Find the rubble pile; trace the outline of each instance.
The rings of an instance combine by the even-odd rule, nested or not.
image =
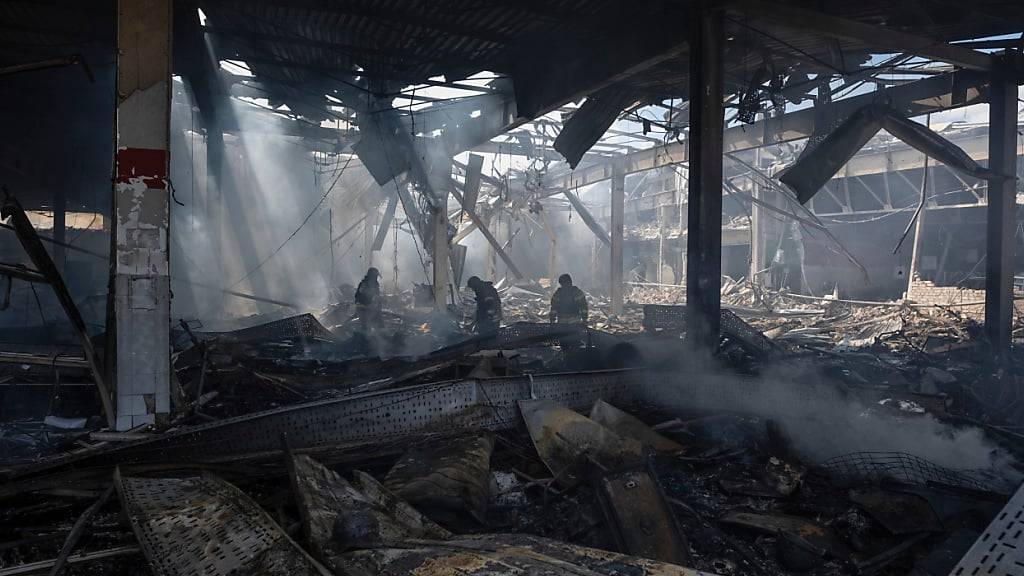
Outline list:
[[[652,406],[596,401],[589,412],[579,412],[547,399],[519,402],[520,426],[497,432],[468,428],[449,436],[412,439],[404,448],[373,454],[366,450],[339,460],[325,452],[292,449],[283,437],[282,451],[260,464],[130,466],[125,464],[73,486],[74,471],[63,472],[68,487],[40,489],[48,483],[14,480],[4,486],[2,574],[53,567],[77,527],[83,527],[66,562],[106,574],[168,574],[188,574],[215,558],[213,573],[328,574],[569,573],[636,574],[947,574],[1009,497],[994,487],[966,482],[952,470],[923,479],[894,473],[881,479],[853,480],[835,463],[831,468],[804,461],[772,420],[736,414],[696,412],[669,415]]]
[[[662,226],[656,222],[639,222],[639,223],[624,227],[624,239],[632,241],[655,241],[662,238]],[[666,223],[664,230],[664,238],[679,238],[683,236],[684,230],[680,230],[677,222],[673,223]]]
[[[94,416],[62,410],[76,404],[56,393],[47,419],[14,421],[0,429],[0,576],[50,571],[114,574],[453,574],[948,574],[983,534],[1016,489],[1024,456],[1021,405],[1005,400],[1021,387],[1017,356],[997,365],[983,352],[971,319],[899,303],[873,305],[784,294],[729,280],[723,286],[722,341],[708,358],[687,347],[684,287],[634,286],[624,315],[608,316],[609,303],[592,295],[589,328],[546,323],[549,296],[543,286],[500,286],[506,325],[494,334],[473,336],[471,292],[447,316],[435,313],[409,293],[388,298],[377,340],[362,339],[350,304],[339,303],[319,313],[282,317],[230,330],[212,331],[182,322],[174,332],[174,419],[128,432],[110,432]],[[787,388],[800,399],[824,393],[865,409],[853,417],[882,426],[936,426],[952,435],[976,435],[993,453],[990,467],[961,469],[930,462],[923,454],[866,446],[824,458],[808,449],[803,425],[773,416],[771,401],[735,402],[760,387]],[[6,365],[44,383],[51,367]],[[69,365],[63,373],[87,378],[87,372]]]

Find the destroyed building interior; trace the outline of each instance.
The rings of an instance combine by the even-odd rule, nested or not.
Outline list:
[[[512,576],[809,575],[1024,576],[1024,195],[1019,158],[1024,149],[1024,2],[998,0],[0,0],[0,424],[0,574]]]

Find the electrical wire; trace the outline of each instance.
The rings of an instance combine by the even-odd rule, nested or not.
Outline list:
[[[296,236],[301,229],[307,224],[312,217],[319,209],[333,190],[354,156],[350,155],[346,162],[330,186],[317,203],[309,212],[296,229],[272,252],[262,260],[259,264],[249,271],[241,278],[232,283],[228,288],[233,288],[248,278],[253,274],[260,269],[271,259],[280,252],[289,241]]]

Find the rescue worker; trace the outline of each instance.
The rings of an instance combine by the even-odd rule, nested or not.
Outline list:
[[[382,305],[379,281],[380,272],[377,268],[371,266],[357,287],[354,298],[356,304],[356,308],[364,335],[370,335],[382,326]]]
[[[474,330],[476,334],[485,334],[495,332],[500,326],[502,319],[502,313],[500,297],[492,282],[482,280],[476,276],[471,276],[467,282],[467,287],[474,291],[476,303],[476,313]]]
[[[564,324],[586,324],[588,320],[588,307],[586,296],[583,291],[573,285],[570,274],[562,274],[558,280],[560,286],[552,296],[549,317],[550,322]]]

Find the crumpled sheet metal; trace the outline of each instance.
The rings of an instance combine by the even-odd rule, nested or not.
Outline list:
[[[298,337],[334,340],[334,335],[321,324],[312,314],[305,313],[286,318],[228,332],[213,334],[219,341],[227,343],[242,343],[264,341],[272,341]]]
[[[490,459],[494,446],[494,437],[488,433],[447,439],[414,447],[399,459],[388,473],[384,481],[384,487],[417,508],[435,518],[446,517],[455,519],[466,513],[482,524],[485,520],[490,496]]]
[[[942,532],[943,528],[941,520],[925,498],[911,493],[871,488],[870,489],[850,490],[849,499],[863,509],[890,532],[896,535],[923,532]]]
[[[567,487],[573,486],[586,479],[587,470],[595,464],[606,469],[616,469],[640,462],[644,449],[640,442],[631,438],[625,438],[596,422],[554,401],[542,400],[519,401],[520,410],[538,454],[560,484]]]
[[[669,453],[679,453],[684,449],[680,444],[663,436],[634,416],[615,407],[603,400],[598,400],[594,405],[589,415],[590,419],[606,427],[621,436],[639,441],[643,446],[648,447],[658,452]]]
[[[631,555],[678,564],[684,564],[688,558],[688,544],[678,526],[674,515],[654,473],[652,465],[648,464],[603,474],[595,483],[595,490],[603,512],[620,550]]]
[[[779,180],[794,190],[800,203],[807,203],[882,127],[905,143],[955,170],[977,178],[991,178],[993,173],[978,164],[958,146],[926,127],[905,118],[894,109],[884,104],[871,104],[856,111],[813,149],[803,155],[780,175]]]
[[[264,510],[234,486],[211,474],[179,478],[158,478],[126,477],[116,472],[115,483],[125,511],[153,573],[157,576],[207,576],[247,574],[273,576],[330,575],[329,571],[314,560],[285,533]]]
[[[356,472],[358,488],[335,472],[308,456],[292,455],[289,462],[290,477],[307,541],[319,558],[328,562],[332,555],[354,548],[367,548],[395,545],[409,538],[447,539],[450,533],[423,516],[408,504],[387,492],[368,474]]]
[[[881,128],[884,108],[876,105],[868,105],[854,112],[814,148],[804,153],[779,176],[779,180],[794,190],[800,203],[805,203],[855,155]]]
[[[419,534],[422,538],[439,539],[451,538],[452,534],[423,515],[412,506],[389,491],[370,474],[357,470],[352,473],[356,488],[367,498],[385,510],[391,518],[414,534]]]
[[[464,537],[444,542],[415,541],[406,543],[402,548],[388,548],[350,552],[342,556],[345,563],[344,574],[351,576],[385,575],[390,576],[492,576],[500,574],[515,574],[521,576],[550,576],[556,574],[568,574],[594,576],[702,576],[706,573],[672,564],[574,545],[539,537],[520,535],[482,535]]]

